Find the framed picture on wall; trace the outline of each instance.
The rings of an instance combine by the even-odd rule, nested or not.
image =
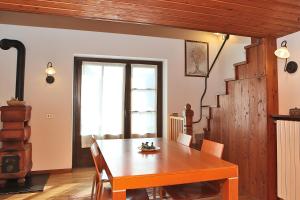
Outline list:
[[[185,76],[205,77],[208,75],[209,65],[209,56],[208,43],[204,42],[194,41],[185,40]]]

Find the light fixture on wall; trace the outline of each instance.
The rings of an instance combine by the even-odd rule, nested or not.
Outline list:
[[[294,61],[287,62],[287,60],[290,56],[290,52],[288,50],[287,46],[287,42],[285,39],[283,42],[282,40],[281,47],[278,48],[274,53],[278,58],[285,59],[285,64],[284,71],[285,71],[289,73],[295,73],[297,71],[298,65],[295,61]]]
[[[47,83],[50,84],[54,83],[55,80],[54,75],[56,72],[56,71],[53,66],[52,63],[53,62],[48,62],[47,66],[46,71],[45,71],[47,75],[46,80]]]
[[[225,40],[226,34],[218,33],[213,33],[216,37],[221,38],[223,40]]]

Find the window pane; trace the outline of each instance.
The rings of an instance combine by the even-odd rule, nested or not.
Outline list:
[[[156,90],[133,90],[132,93],[132,100],[131,105],[132,103],[131,109],[134,111],[156,111]]]
[[[132,67],[132,88],[136,88],[143,89],[147,88],[156,89],[156,70],[157,66],[153,65],[147,65],[137,64],[133,64]]]
[[[134,134],[142,134],[151,133],[155,133],[157,132],[156,127],[156,112],[134,113],[131,114],[132,123],[131,121],[131,133]]]
[[[116,135],[123,135],[124,119],[124,83],[125,65],[123,64],[104,63],[94,62],[83,62],[82,68],[81,103],[81,129],[80,133],[82,137],[82,147],[88,147],[90,138],[91,135],[95,135],[99,138],[103,138],[105,134]]]
[[[131,87],[132,87],[131,94],[131,110],[140,112],[132,112],[131,117],[131,133],[132,137],[139,137],[144,136],[148,133],[156,134],[156,112],[144,112],[147,111],[156,111],[157,103],[156,98],[157,100],[157,89],[156,91],[157,85],[157,65],[133,64],[131,70],[132,68]]]
[[[101,104],[102,98],[102,74],[103,68],[96,63],[85,63],[82,65],[81,96],[81,129],[80,134],[83,136],[91,135],[100,132],[102,116],[100,111],[102,103]]]
[[[101,135],[105,134],[118,135],[122,135],[124,131],[123,129],[124,125],[124,97],[124,67],[110,66],[105,66],[103,74],[103,94],[102,101],[103,99],[102,110],[103,114],[102,115],[102,130]]]

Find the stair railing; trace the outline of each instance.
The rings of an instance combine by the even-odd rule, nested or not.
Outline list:
[[[202,111],[203,107],[207,107],[205,106],[203,106],[203,100],[205,96],[207,91],[207,87],[208,85],[207,81],[209,77],[210,73],[212,70],[220,54],[226,43],[229,38],[230,35],[228,34],[226,34],[224,38],[224,40],[215,58],[208,71],[207,76],[205,76],[205,87],[200,100],[200,109],[199,116],[200,114],[199,120],[195,121],[193,121],[193,124],[198,123],[202,120],[203,116],[203,112]]]

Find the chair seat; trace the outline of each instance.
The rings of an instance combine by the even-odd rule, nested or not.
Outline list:
[[[127,190],[126,193],[126,200],[149,200],[148,194],[147,193],[145,189],[136,189],[132,190]],[[111,185],[108,183],[103,183],[103,186],[100,197],[100,200],[111,200],[112,198],[112,194]]]
[[[167,186],[163,187],[163,191],[164,190],[170,195],[172,199],[177,200],[192,200],[210,197],[213,197],[219,195],[219,188],[217,188],[206,182],[202,182],[204,183],[194,183],[178,185],[171,186]]]

